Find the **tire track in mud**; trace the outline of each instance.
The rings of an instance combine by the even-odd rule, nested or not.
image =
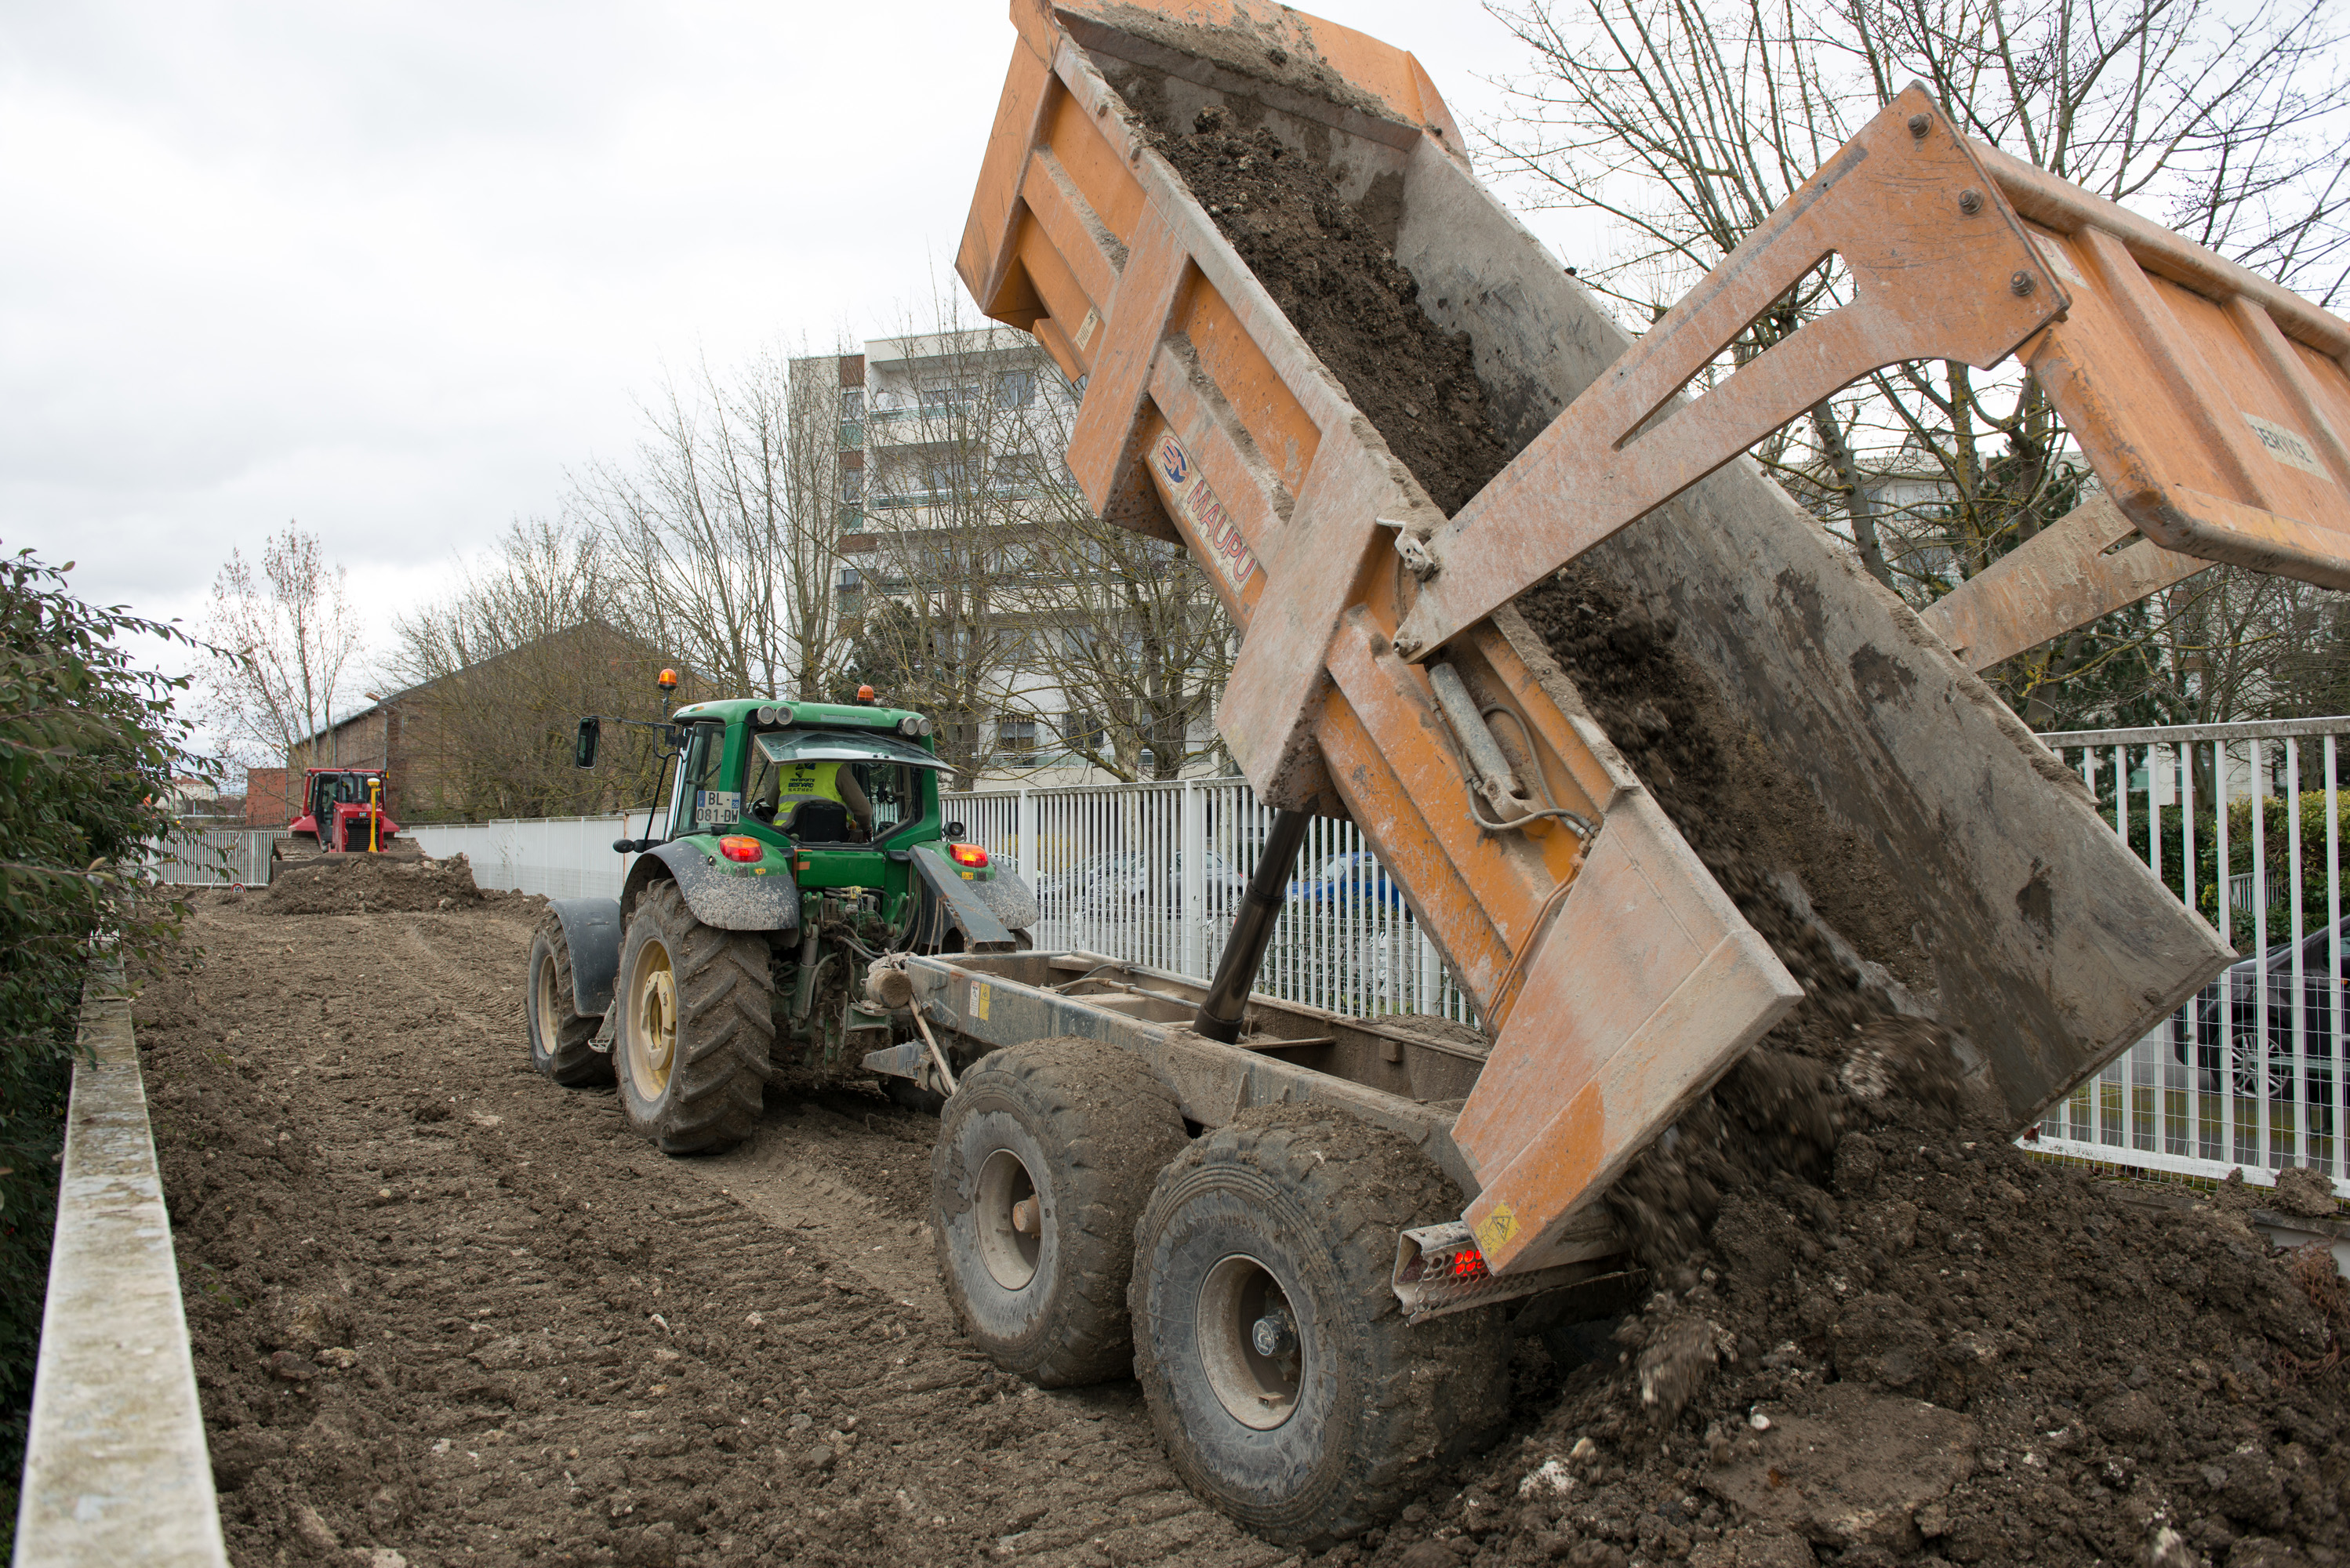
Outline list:
[[[868,1093],[775,1094],[755,1138],[724,1158],[671,1161],[627,1133],[611,1091],[564,1091],[528,1070],[520,1005],[532,906],[508,898],[478,911],[285,919],[224,899],[199,911],[202,964],[154,977],[138,1004],[139,1026],[231,1553],[239,1563],[441,1564],[504,1563],[1189,1563],[1254,1566],[1287,1559],[1199,1503],[1169,1471],[1132,1384],[1047,1393],[995,1374],[952,1330],[924,1230],[931,1124]]]

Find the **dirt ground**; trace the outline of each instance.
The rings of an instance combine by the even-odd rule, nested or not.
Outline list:
[[[1066,1393],[1038,1391],[993,1374],[951,1330],[924,1225],[932,1122],[858,1091],[772,1102],[755,1139],[718,1159],[666,1159],[624,1131],[612,1092],[561,1090],[528,1069],[520,1002],[533,902],[510,896],[443,911],[286,919],[257,896],[203,904],[194,926],[202,962],[152,981],[137,1003],[138,1026],[231,1552],[238,1564],[581,1563],[1274,1563],[1284,1558],[1201,1505],[1168,1471],[1131,1383]]]

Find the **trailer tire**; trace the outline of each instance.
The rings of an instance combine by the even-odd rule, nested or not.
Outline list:
[[[590,1044],[602,1023],[601,1015],[583,1015],[577,1012],[570,950],[559,920],[550,913],[542,918],[534,934],[525,1002],[526,1027],[532,1064],[538,1072],[567,1088],[611,1084],[614,1075],[611,1055],[595,1051]]]
[[[1156,1428],[1178,1473],[1200,1495],[1273,1542],[1319,1550],[1382,1522],[1443,1465],[1492,1439],[1506,1418],[1509,1352],[1500,1312],[1483,1308],[1409,1326],[1389,1283],[1398,1231],[1458,1215],[1460,1190],[1427,1157],[1399,1136],[1329,1107],[1287,1106],[1253,1109],[1200,1139],[1162,1172],[1138,1230],[1131,1300],[1139,1377]]]
[[[774,1042],[773,984],[767,942],[760,933],[721,930],[696,920],[674,880],[661,878],[646,888],[636,903],[624,938],[616,990],[615,1064],[622,1111],[632,1128],[671,1155],[721,1152],[747,1138],[758,1122]]]
[[[1075,1386],[1127,1374],[1133,1361],[1127,1299],[1135,1224],[1159,1169],[1183,1147],[1187,1136],[1177,1098],[1134,1054],[1100,1042],[1065,1036],[995,1051],[964,1072],[943,1111],[932,1164],[932,1218],[938,1260],[947,1294],[966,1333],[998,1366],[1044,1386]],[[1015,1224],[1015,1205],[1032,1203],[1033,1236]]]

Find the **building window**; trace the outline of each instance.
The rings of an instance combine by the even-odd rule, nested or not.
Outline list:
[[[846,504],[854,504],[862,501],[864,491],[864,472],[860,469],[846,469],[841,472],[839,479],[839,500]]]
[[[1004,717],[998,720],[996,730],[998,750],[1008,756],[1027,756],[1036,750],[1038,727],[1035,719]]]
[[[1027,408],[1033,400],[1035,388],[1035,376],[1032,370],[1022,369],[1001,372],[997,378],[997,400],[999,406],[1008,409]]]
[[[857,567],[844,566],[839,571],[837,586],[842,592],[854,592],[862,587],[862,575]]]
[[[1081,711],[1071,711],[1061,720],[1061,733],[1072,750],[1099,752],[1106,739],[1106,732],[1100,722],[1091,715]]]
[[[966,456],[959,453],[929,456],[924,459],[922,472],[925,489],[934,493],[946,493],[960,490],[965,483],[968,466]]]
[[[854,422],[861,419],[864,406],[864,389],[860,387],[842,388],[839,396],[838,416],[843,424]]]

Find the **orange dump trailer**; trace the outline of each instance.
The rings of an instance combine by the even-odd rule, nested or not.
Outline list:
[[[1921,88],[1905,91],[1678,307],[1633,342],[1474,177],[1437,87],[1407,52],[1259,0],[1014,0],[1018,38],[957,265],[986,314],[1033,333],[1084,392],[1066,461],[1096,509],[1196,555],[1243,637],[1217,722],[1254,790],[1292,825],[1316,812],[1357,823],[1482,1020],[1490,1044],[1445,1047],[1465,1066],[1414,1082],[1409,1033],[1325,1020],[1248,994],[1293,842],[1281,824],[1211,984],[1071,954],[912,961],[916,1012],[949,1032],[905,1060],[962,1059],[937,1165],[941,1262],[967,1326],[998,1361],[1049,1382],[1116,1369],[1128,1332],[1160,1431],[1191,1482],[1277,1540],[1324,1541],[1374,1522],[1406,1472],[1481,1431],[1495,1349],[1473,1323],[1494,1301],[1582,1277],[1621,1247],[1598,1200],[1612,1180],[1802,997],[1794,979],[1650,795],[1514,601],[1571,560],[1679,627],[1678,647],[1746,735],[1850,840],[1854,873],[1898,881],[1931,974],[1931,1011],[1956,1033],[1978,1088],[2022,1125],[2178,1006],[2230,953],[2116,839],[2085,793],[1974,675],[1982,650],[2076,624],[2188,560],[2230,559],[2350,583],[2344,324],[2146,223],[1960,138]],[[2106,483],[2105,511],[1929,625],[1865,577],[1743,452],[1767,433],[1877,367],[1929,357],[1994,366],[2019,351],[2046,380]],[[1435,326],[1465,336],[1493,423],[1517,456],[1448,516],[1309,345],[1167,157],[1168,142],[1215,109],[1314,163],[1382,235]],[[1853,276],[1856,298],[1692,398],[1690,383],[1771,302],[1832,254]],[[1348,1117],[1402,1137],[1409,1155],[1355,1148]],[[1091,1174],[1107,1139],[1141,1171],[1123,1187]],[[1427,1418],[1373,1417],[1410,1386]],[[1353,1209],[1347,1192],[1405,1193]]]

